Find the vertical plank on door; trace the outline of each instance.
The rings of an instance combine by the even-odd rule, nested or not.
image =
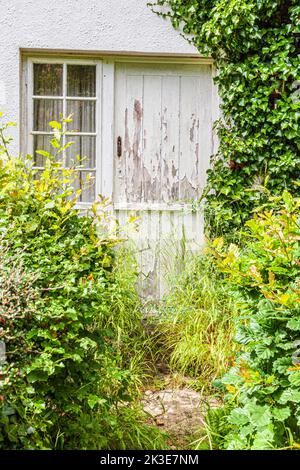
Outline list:
[[[143,182],[142,173],[142,133],[143,105],[143,76],[141,75],[127,74],[126,87],[126,106],[124,115],[125,123],[124,149],[123,156],[126,162],[125,179],[127,202],[141,202],[142,198],[142,186]]]
[[[186,200],[198,197],[198,189],[200,177],[198,172],[199,152],[199,107],[202,103],[199,102],[200,76],[181,76],[180,117],[180,165],[179,169],[180,181],[180,199]]]
[[[161,160],[161,109],[162,95],[161,91],[162,79],[161,75],[144,75],[143,104],[143,156],[142,160],[143,194],[143,200],[149,202],[156,202],[160,201],[161,189],[161,180],[160,176]]]
[[[170,76],[166,75],[162,77],[162,120],[161,139],[162,151],[161,178],[161,184],[162,192],[161,197],[163,202],[174,202],[178,200],[179,196],[179,141],[180,137],[179,120],[180,109],[179,105],[180,95],[180,78],[177,76]]]
[[[143,161],[142,165],[143,177],[143,200],[149,202],[156,202],[160,200],[161,182],[160,178],[161,156],[161,76],[149,75],[144,75],[143,117]]]
[[[114,202],[123,203],[127,202],[126,191],[126,155],[125,148],[127,148],[125,141],[125,129],[126,115],[128,114],[126,96],[126,83],[127,79],[126,74],[126,68],[125,64],[119,64],[116,66],[115,77],[115,128],[116,132],[114,138],[114,163],[115,167],[114,174],[114,186],[113,190],[114,194]],[[119,136],[122,140],[122,155],[118,157],[116,150],[116,141]],[[103,152],[103,158],[108,158],[108,155]],[[104,122],[107,116],[103,116],[103,120]]]

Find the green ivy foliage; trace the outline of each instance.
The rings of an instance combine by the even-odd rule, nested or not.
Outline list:
[[[219,153],[212,157],[211,168],[208,172],[208,182],[205,194],[206,198],[206,224],[208,232],[211,237],[221,234],[231,239],[235,237],[235,232],[250,216],[254,208],[265,200],[265,192],[260,189],[266,186],[274,194],[280,194],[286,187],[293,195],[299,195],[299,187],[293,184],[300,177],[300,136],[299,127],[300,105],[300,8],[298,0],[157,0],[151,8],[170,18],[175,28],[181,28],[184,35],[188,37],[201,53],[209,55],[213,58],[218,71],[215,81],[218,87],[222,105],[222,119],[217,124],[220,141]]]
[[[143,342],[138,296],[135,290],[136,274],[120,261],[115,246],[121,243],[124,235],[102,199],[93,204],[87,213],[79,210],[76,205],[80,190],[74,192],[73,183],[77,175],[75,168],[64,168],[61,158],[66,147],[62,146],[62,134],[66,121],[50,123],[53,133],[51,153],[38,151],[45,159],[45,169],[39,172],[33,168],[32,157],[21,158],[9,156],[8,147],[10,138],[5,135],[9,124],[0,125],[0,402],[0,449],[91,449],[156,447],[161,434],[145,424],[145,418],[135,401],[137,394],[137,382],[131,360],[138,342]]]
[[[211,247],[215,262],[221,272],[225,274],[231,290],[231,294],[238,310],[236,340],[241,346],[234,365],[219,382],[226,391],[226,407],[216,411],[210,410],[209,423],[217,445],[224,448],[234,450],[244,449],[249,450],[300,448],[300,300],[299,284],[300,280],[300,198],[294,198],[285,190],[282,197],[272,198],[269,202],[274,210],[264,209],[246,223],[242,248],[232,243],[229,248],[224,248],[224,239],[216,238]]]

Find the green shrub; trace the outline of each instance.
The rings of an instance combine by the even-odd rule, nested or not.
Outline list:
[[[272,197],[267,204],[274,209],[266,208],[257,213],[254,218],[247,222],[243,247],[239,248],[233,245],[226,249],[222,248],[223,239],[216,239],[212,247],[219,269],[228,276],[228,280],[235,295],[235,300],[239,313],[239,324],[236,339],[242,348],[233,367],[222,379],[221,384],[227,388],[227,413],[226,424],[223,428],[223,444],[218,443],[228,449],[247,449],[300,448],[300,370],[299,357],[300,331],[300,261],[300,199],[295,199],[285,190],[282,197]],[[216,415],[224,413],[219,410]]]
[[[94,203],[88,212],[82,213],[75,206],[79,191],[74,193],[72,183],[76,175],[75,168],[64,169],[60,161],[65,149],[61,145],[62,130],[66,121],[50,123],[54,132],[52,140],[53,154],[41,151],[46,160],[45,169],[37,175],[29,155],[24,159],[10,157],[7,147],[10,139],[4,135],[8,125],[1,126],[0,169],[0,323],[1,357],[0,396],[0,449],[12,449],[95,448],[154,448],[163,444],[161,434],[145,424],[145,418],[135,401],[137,395],[136,376],[131,364],[133,359],[129,345],[137,341],[137,334],[141,332],[138,297],[134,289],[135,275],[128,266],[120,276],[121,255],[113,248],[123,240],[118,226],[107,210],[105,200]]]
[[[222,282],[213,269],[210,258],[203,253],[192,255],[183,272],[175,279],[169,292],[163,300],[161,310],[159,314],[157,329],[158,341],[163,344],[161,348],[171,369],[195,378],[198,387],[204,389],[206,393],[211,392],[211,383],[215,378],[219,377],[228,369],[234,354],[232,340],[234,328],[234,308],[229,295]]]

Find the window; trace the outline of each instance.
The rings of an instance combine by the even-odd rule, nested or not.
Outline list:
[[[98,176],[96,171],[98,139],[97,132],[99,125],[97,118],[98,114],[97,109],[99,100],[98,95],[98,66],[94,61],[81,63],[76,61],[55,62],[47,61],[32,61],[30,73],[32,82],[29,107],[29,117],[30,151],[34,156],[35,168],[43,170],[45,158],[35,152],[39,150],[50,151],[51,128],[48,123],[53,120],[59,120],[61,116],[66,117],[72,114],[73,122],[67,125],[63,144],[71,141],[75,143],[67,148],[62,158],[64,167],[74,166],[74,162],[78,162],[79,170],[78,176],[74,189],[82,189],[80,202],[87,203],[94,201],[96,195],[97,181]],[[87,175],[91,175],[91,177],[87,183]]]

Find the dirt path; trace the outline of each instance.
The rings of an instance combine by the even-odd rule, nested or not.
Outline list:
[[[146,390],[143,404],[145,411],[151,415],[156,425],[163,427],[167,433],[174,437],[179,443],[186,443],[192,435],[204,426],[203,415],[201,411],[201,397],[199,393],[193,390],[187,388],[179,389],[173,389],[168,388],[158,391]]]
[[[192,442],[206,436],[205,423],[205,416],[208,405],[211,407],[218,406],[217,401],[211,397],[208,399],[201,393],[195,390],[195,381],[176,372],[172,373],[164,359],[160,357],[156,362],[152,377],[149,382],[143,390],[143,395],[142,404],[145,412],[149,415],[151,423],[162,428],[170,437],[170,447],[174,449],[193,449]],[[150,315],[148,312],[144,326],[150,335],[153,333],[151,323],[148,323],[147,318],[153,316],[152,310]]]
[[[207,403],[205,403],[204,397],[198,392],[189,387],[188,384],[174,385],[168,376],[164,383],[161,383],[158,390],[152,387],[144,391],[143,408],[150,416],[153,423],[166,431],[171,436],[171,447],[179,449],[189,449],[192,442],[205,434],[205,424],[204,419]],[[210,400],[210,406],[216,406],[215,400]]]

